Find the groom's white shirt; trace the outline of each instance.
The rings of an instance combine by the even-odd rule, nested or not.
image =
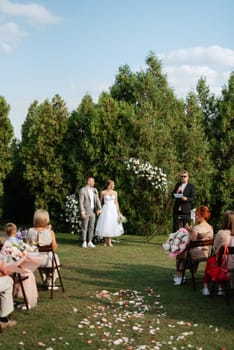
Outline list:
[[[88,187],[88,192],[90,200],[91,209],[94,209],[94,191],[92,187]]]

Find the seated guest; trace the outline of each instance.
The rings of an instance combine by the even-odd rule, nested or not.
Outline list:
[[[35,211],[33,219],[33,227],[29,229],[26,237],[28,244],[35,244],[40,246],[44,246],[51,245],[53,250],[56,251],[58,246],[56,241],[56,237],[54,232],[51,228],[49,221],[50,221],[49,214],[45,209],[39,209]],[[55,286],[55,282],[58,277],[57,271],[55,269],[54,276],[54,281],[51,281],[50,275],[43,275],[43,282],[50,290],[53,283],[53,289],[59,289]],[[44,252],[40,252],[40,255],[44,258],[40,266],[43,267],[52,267],[52,257],[51,253]],[[56,253],[55,256],[59,266],[59,259]]]
[[[5,276],[0,265],[0,330],[5,329],[3,328],[10,327],[16,325],[16,321],[9,318],[11,314],[14,310],[13,295],[13,279],[9,276]]]
[[[216,256],[219,252],[220,248],[225,245],[228,246],[234,246],[234,211],[228,210],[224,212],[223,217],[223,223],[221,228],[217,233],[215,237],[213,248],[213,251]],[[210,294],[209,290],[208,285],[210,281],[210,275],[206,272],[209,267],[209,262],[207,262],[206,268],[204,276],[204,284],[203,288],[202,293],[206,296]],[[232,258],[228,260],[228,268],[234,269],[234,258]],[[232,272],[231,276],[230,283],[231,288],[234,288],[234,275]],[[222,286],[219,286],[218,293],[218,295],[223,295],[224,293],[221,287]]]
[[[211,225],[209,225],[207,221],[209,220],[211,214],[209,208],[205,206],[201,206],[196,209],[195,216],[197,224],[193,227],[187,226],[185,228],[189,230],[190,240],[194,241],[198,240],[213,239],[213,229]],[[186,251],[176,256],[176,265],[177,273],[174,279],[174,285],[180,285],[182,278],[182,271],[181,271],[184,267],[187,252]],[[204,257],[208,258],[209,251],[209,247],[205,246],[201,247],[196,247],[191,250],[191,255],[192,259],[201,259]]]
[[[23,284],[27,299],[29,308],[34,308],[37,304],[38,294],[36,282],[35,277],[33,271],[39,266],[41,262],[41,258],[34,256],[30,256],[30,252],[32,248],[27,246],[22,240],[16,237],[17,231],[17,226],[13,223],[7,223],[4,228],[7,235],[7,238],[2,248],[1,252],[3,260],[8,263],[12,263],[18,261],[22,258],[24,258],[18,266],[24,269],[24,272],[21,273],[21,277],[22,276],[28,277],[23,281]],[[23,298],[22,290],[19,284],[15,286],[14,292],[14,296],[19,298]],[[22,305],[22,309],[26,309],[26,305]]]

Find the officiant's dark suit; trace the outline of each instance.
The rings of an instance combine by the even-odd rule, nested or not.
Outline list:
[[[175,201],[173,208],[173,232],[176,232],[182,225],[183,227],[190,221],[191,217],[191,212],[196,193],[195,194],[195,189],[194,185],[188,182],[189,180],[189,172],[185,171],[181,173],[181,181],[176,183],[175,187],[172,193],[172,197],[173,199],[174,197]],[[175,198],[174,194],[180,194],[183,196],[180,198]]]
[[[101,212],[101,203],[99,197],[98,191],[94,186],[94,178],[90,176],[87,180],[87,185],[81,188],[79,192],[79,202],[81,214],[82,222],[82,233],[83,247],[86,247],[87,242],[89,247],[95,247],[92,243],[94,229],[96,216]]]

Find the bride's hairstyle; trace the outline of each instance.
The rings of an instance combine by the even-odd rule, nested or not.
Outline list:
[[[112,179],[108,179],[106,183],[106,187],[107,189],[109,185],[114,182]]]

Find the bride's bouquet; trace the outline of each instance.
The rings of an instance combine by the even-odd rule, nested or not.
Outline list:
[[[118,223],[121,224],[126,223],[127,222],[127,218],[125,216],[120,213],[118,217]]]
[[[186,248],[189,242],[189,234],[188,230],[184,228],[180,228],[179,230],[173,233],[170,233],[167,240],[162,246],[165,251],[169,253],[169,256],[175,256],[183,252]]]

